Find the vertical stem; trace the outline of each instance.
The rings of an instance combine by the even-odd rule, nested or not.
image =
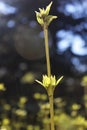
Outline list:
[[[45,45],[46,58],[47,66],[47,73],[48,77],[51,77],[51,73],[50,60],[49,51],[48,38],[48,28],[44,23],[44,31]],[[51,123],[50,121],[51,125],[51,130],[54,130],[54,113],[53,100],[53,90],[52,86],[49,86],[48,92],[50,107],[50,119]]]
[[[53,100],[53,94],[49,96],[50,109],[50,114],[51,126],[51,130],[54,130],[54,113]]]
[[[46,56],[47,68],[47,74],[49,78],[51,76],[51,72],[50,61],[49,51],[48,38],[48,29],[44,24],[44,32],[45,44],[45,48]]]

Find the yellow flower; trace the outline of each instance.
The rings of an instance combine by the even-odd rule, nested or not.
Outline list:
[[[51,75],[51,77],[46,76],[48,75],[43,75],[43,77],[42,82],[41,82],[37,80],[35,81],[37,82],[46,88],[46,89],[51,86],[52,86],[54,89],[56,85],[57,86],[62,79],[64,77],[62,76],[57,80],[56,81],[56,77]]]
[[[35,11],[37,20],[39,24],[43,27],[45,25],[47,27],[48,27],[52,20],[57,18],[57,16],[49,15],[50,10],[52,3],[52,2],[45,8],[47,9],[41,8],[43,9],[39,8],[39,10],[40,12]]]
[[[41,98],[41,94],[39,93],[35,93],[34,96],[34,98],[38,100],[39,99]]]
[[[27,102],[27,98],[25,97],[20,97],[19,101],[21,105],[22,104],[25,104]]]
[[[16,115],[21,117],[25,117],[27,115],[27,111],[25,110],[19,109],[18,108],[15,112]]]
[[[72,106],[72,110],[78,110],[82,107],[78,104],[74,103]]]
[[[5,91],[6,90],[4,84],[2,83],[0,83],[0,91]]]
[[[73,123],[74,125],[83,126],[84,129],[84,127],[87,128],[86,122],[87,124],[87,122],[84,117],[80,116],[76,117],[73,121]]]
[[[82,80],[81,84],[85,87],[87,86],[87,75],[83,77]]]
[[[10,122],[9,118],[4,118],[2,121],[3,126],[4,125],[6,125],[10,124]]]
[[[50,84],[50,79],[47,75],[43,75],[43,85],[44,87],[48,87]]]

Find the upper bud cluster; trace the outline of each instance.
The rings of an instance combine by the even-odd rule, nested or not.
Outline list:
[[[35,11],[37,20],[39,24],[43,27],[45,25],[47,27],[48,27],[52,20],[57,18],[57,16],[49,15],[50,10],[52,3],[52,2],[45,8],[47,9],[41,8],[43,9],[39,8],[39,10],[40,12]]]

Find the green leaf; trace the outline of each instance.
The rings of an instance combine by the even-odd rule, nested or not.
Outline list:
[[[38,17],[37,18],[38,23],[42,26],[44,25],[44,22],[42,18]]]
[[[46,15],[48,15],[50,11],[50,9],[52,5],[53,2],[51,0],[51,3],[47,6],[45,11]]]
[[[47,24],[49,27],[49,25],[53,20],[57,18],[57,16],[49,15],[48,15],[46,19]]]
[[[36,82],[43,86],[43,83],[38,80],[35,80]]]
[[[58,85],[63,78],[63,76],[62,76],[57,80],[56,85]]]

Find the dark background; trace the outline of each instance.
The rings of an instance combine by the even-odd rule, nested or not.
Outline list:
[[[6,93],[2,94],[5,99],[16,99],[19,97],[24,95],[32,98],[32,94],[36,92],[45,93],[47,92],[39,85],[34,81],[37,79],[41,80],[42,74],[46,74],[46,63],[45,59],[44,40],[42,29],[36,21],[35,10],[39,11],[38,8],[45,7],[50,3],[50,0],[43,0],[45,1],[37,0],[38,1],[32,0],[0,0],[0,82],[5,84],[6,88]],[[68,98],[77,100],[79,103],[79,99],[83,96],[83,88],[81,85],[81,81],[83,76],[87,75],[87,0],[65,0],[67,1],[62,0],[60,1],[54,0],[51,10],[51,14],[58,16],[58,19],[54,20],[51,24],[49,28],[49,40],[50,52],[51,64],[52,74],[55,74],[57,78],[62,75],[64,75],[64,78],[62,82],[56,90],[54,94],[55,97],[60,96],[68,97]],[[28,73],[28,81],[23,80],[23,77]]]

